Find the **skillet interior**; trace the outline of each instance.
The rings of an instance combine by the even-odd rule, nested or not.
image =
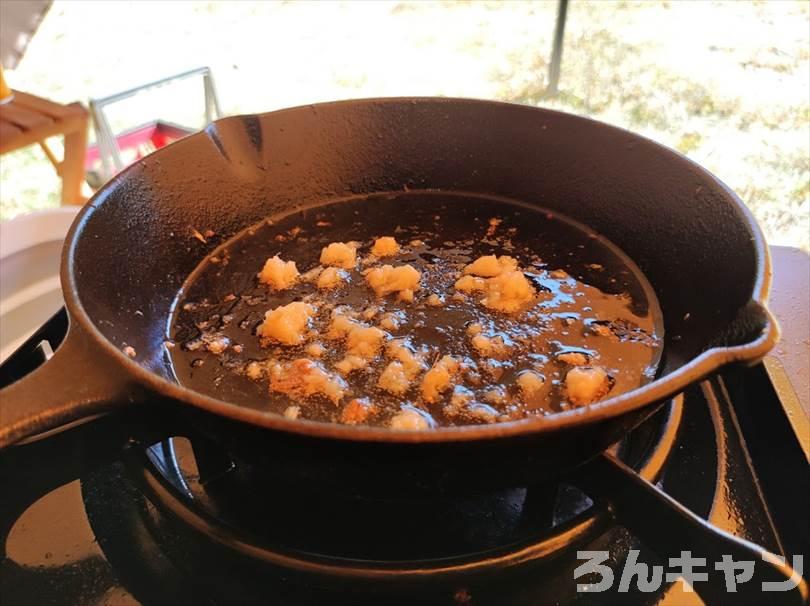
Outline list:
[[[68,302],[81,304],[98,330],[116,347],[131,346],[137,351],[137,362],[160,377],[172,378],[163,344],[165,327],[178,290],[194,267],[222,242],[265,217],[328,200],[380,192],[423,189],[473,192],[536,204],[568,216],[599,231],[633,258],[651,283],[660,302],[667,331],[660,375],[671,374],[708,347],[752,339],[752,333],[731,334],[726,330],[762,291],[762,243],[758,231],[733,195],[721,183],[683,157],[630,133],[582,118],[516,105],[448,99],[390,99],[346,102],[303,107],[264,115],[229,118],[211,126],[206,132],[174,144],[122,173],[96,197],[75,227],[65,266]],[[204,242],[194,237],[194,230],[216,232]]]
[[[281,414],[294,401],[268,389],[268,379],[250,380],[244,368],[255,361],[309,359],[308,345],[323,343],[325,352],[316,356],[325,369],[333,369],[345,353],[344,343],[328,339],[328,323],[334,306],[348,305],[350,310],[373,313],[362,321],[377,326],[386,313],[397,313],[398,326],[386,325],[387,339],[407,339],[417,350],[427,346],[427,363],[447,354],[476,366],[473,376],[459,377],[457,382],[481,403],[488,390],[501,386],[515,398],[483,411],[498,411],[512,419],[527,415],[542,415],[568,409],[563,386],[566,364],[554,360],[558,351],[579,351],[598,356],[596,362],[612,376],[612,393],[626,392],[652,380],[661,350],[654,335],[663,335],[660,310],[651,287],[632,261],[604,239],[565,218],[528,205],[460,193],[404,191],[341,201],[269,219],[221,246],[190,275],[178,298],[168,335],[175,373],[180,383],[208,395],[256,409]],[[507,254],[516,259],[538,291],[535,305],[516,314],[495,313],[476,302],[476,297],[453,297],[458,270],[481,255]],[[296,262],[301,273],[318,266],[321,249],[334,241],[359,243],[360,269],[347,272],[347,281],[335,289],[318,289],[304,278],[290,288],[278,291],[258,282],[256,272],[274,254]],[[344,405],[353,397],[369,397],[377,408],[368,425],[387,426],[402,404],[418,400],[418,389],[410,389],[395,397],[377,385],[385,358],[384,354],[345,378],[349,392],[337,405],[325,398],[310,398],[298,408],[302,419],[339,422]],[[300,346],[262,345],[256,331],[266,311],[301,299],[313,303],[318,312],[312,326],[316,334]],[[414,266],[421,274],[420,287],[412,303],[398,302],[395,296],[374,297],[360,273],[383,263]],[[516,348],[505,364],[494,362],[492,366],[471,346],[467,328],[472,323],[503,337]],[[492,420],[464,409],[448,408],[449,394],[435,402],[421,405],[439,425],[482,424]],[[527,402],[517,395],[515,381],[522,370],[540,371],[546,379],[541,394]],[[639,330],[621,340],[595,334],[589,324],[594,319],[631,322]],[[400,253],[375,261],[367,255],[368,243],[381,234],[395,235],[402,246]],[[216,354],[206,351],[204,339],[228,340],[228,348]],[[437,308],[424,303],[431,293],[443,297]]]

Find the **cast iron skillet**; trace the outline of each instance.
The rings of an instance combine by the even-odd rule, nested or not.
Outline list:
[[[193,415],[196,423],[255,462],[279,463],[293,457],[317,482],[349,489],[384,485],[395,491],[510,484],[562,472],[601,452],[654,410],[655,405],[728,363],[758,361],[775,343],[779,330],[764,304],[770,278],[768,251],[756,223],[739,199],[711,174],[681,156],[637,135],[580,117],[525,106],[469,100],[418,98],[361,100],[307,106],[260,115],[228,118],[131,166],[100,190],[78,217],[67,238],[61,277],[71,328],[53,358],[39,370],[2,391],[0,447],[87,416],[129,405],[181,403],[210,414]],[[537,204],[586,224],[607,237],[634,260],[652,284],[663,310],[666,338],[659,378],[639,389],[596,404],[549,417],[511,423],[410,432],[290,420],[208,397],[175,383],[163,343],[171,305],[188,273],[215,247],[243,229],[279,212],[342,198],[405,188],[477,193]],[[204,243],[191,235],[193,229],[217,232]],[[138,352],[134,360],[121,351],[126,344]]]
[[[406,98],[361,100],[313,105],[258,115],[227,118],[136,163],[108,183],[82,210],[67,238],[61,275],[70,325],[65,341],[40,369],[0,391],[0,449],[101,413],[134,408],[155,416],[180,410],[187,428],[217,441],[238,461],[242,457],[266,474],[263,481],[288,475],[322,489],[409,495],[485,490],[552,479],[596,456],[655,410],[666,399],[729,363],[759,361],[778,339],[778,327],[764,304],[771,276],[767,248],[758,227],[739,199],[710,173],[676,153],[628,132],[580,117],[518,105],[460,99]],[[339,199],[404,189],[464,192],[536,204],[588,225],[616,244],[638,264],[655,290],[663,311],[666,337],[659,377],[644,387],[597,404],[553,416],[510,423],[409,432],[290,420],[208,397],[175,383],[164,344],[171,306],[188,274],[220,243],[271,215]],[[705,528],[646,483],[647,506],[668,509],[671,526],[690,544],[703,543],[703,553],[744,553],[759,560],[758,548]],[[585,483],[598,484],[611,479],[628,488],[627,472],[604,457],[583,468]],[[767,569],[774,579],[792,574],[790,567],[774,564]],[[217,233],[204,243],[193,237],[193,229]],[[121,349],[131,345],[138,355],[131,359]],[[792,598],[806,599],[806,584]]]

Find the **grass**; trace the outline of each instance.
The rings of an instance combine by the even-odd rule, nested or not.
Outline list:
[[[199,65],[213,67],[225,113],[264,111],[296,104],[350,97],[421,94],[492,98],[552,107],[590,116],[634,130],[681,151],[722,178],[753,210],[771,242],[810,249],[810,5],[806,1],[733,2],[626,2],[573,0],[570,4],[559,96],[549,101],[543,95],[557,2],[110,2],[64,2],[56,1],[19,67],[8,75],[13,86],[62,101],[101,96]],[[38,148],[0,157],[0,219],[57,202],[58,181]],[[190,85],[150,98],[142,98],[115,111],[114,126],[122,128],[156,117],[191,123],[198,120],[202,88]]]

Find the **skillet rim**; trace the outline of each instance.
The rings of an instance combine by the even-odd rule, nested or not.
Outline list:
[[[126,180],[128,173],[144,163],[169,153],[175,153],[192,139],[207,137],[206,129],[162,148],[119,173],[93,196],[79,213],[66,238],[60,270],[66,307],[71,322],[76,322],[111,359],[121,365],[136,382],[158,394],[222,417],[258,427],[309,437],[353,442],[418,443],[473,442],[549,433],[615,418],[668,399],[726,365],[736,362],[756,362],[775,346],[780,334],[777,322],[766,305],[772,276],[770,255],[764,236],[752,213],[732,190],[710,172],[682,154],[641,135],[591,118],[551,109],[507,102],[459,97],[420,97],[383,97],[354,99],[301,105],[258,114],[243,114],[220,119],[211,124],[307,110],[312,108],[339,105],[420,104],[479,104],[520,110],[586,122],[593,128],[611,130],[634,138],[671,156],[674,161],[685,163],[724,192],[727,198],[752,233],[757,260],[756,279],[749,301],[758,305],[767,317],[766,326],[758,337],[749,343],[725,347],[718,346],[708,349],[674,371],[643,386],[589,406],[567,410],[547,417],[536,417],[493,424],[441,427],[426,431],[395,431],[385,428],[346,425],[308,420],[290,420],[280,415],[247,408],[208,396],[162,377],[145,368],[126,355],[99,330],[82,305],[73,270],[77,246],[85,224],[113,190]]]

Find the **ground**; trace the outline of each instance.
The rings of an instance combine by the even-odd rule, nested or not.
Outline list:
[[[625,2],[574,0],[570,5],[559,98],[543,99],[557,2],[549,2],[63,2],[56,0],[18,68],[7,74],[12,86],[64,102],[102,96],[167,75],[205,64],[213,69],[225,113],[255,112],[331,99],[386,95],[437,95],[491,98],[548,106],[590,116],[634,130],[674,148],[710,169],[736,191],[755,213],[771,242],[810,248],[810,2],[795,0],[760,2],[659,1]],[[58,202],[58,181],[38,147],[0,158],[0,219]],[[198,125],[202,115],[201,85],[192,83],[123,105],[110,114],[115,128],[124,128],[158,117]]]

